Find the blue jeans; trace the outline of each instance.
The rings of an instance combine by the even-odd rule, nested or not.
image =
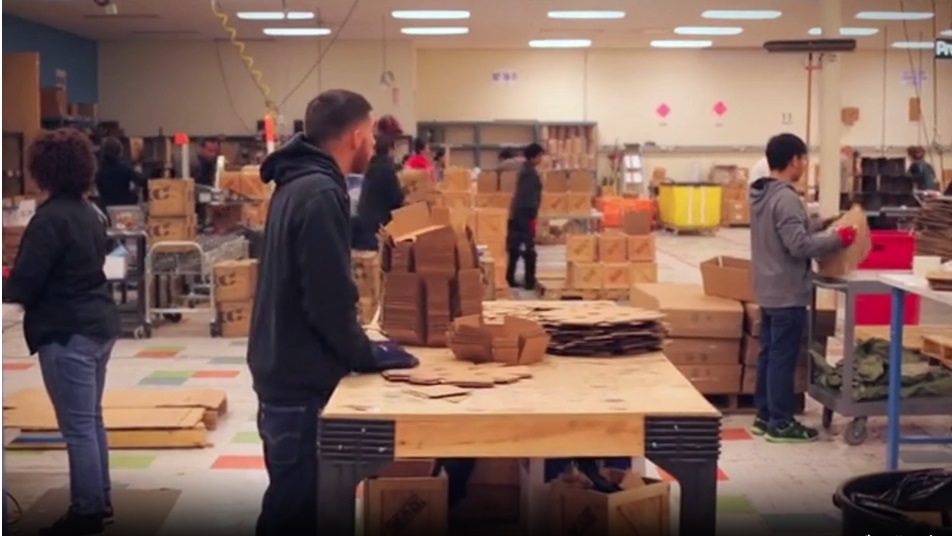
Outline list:
[[[794,391],[795,375],[801,352],[801,347],[806,327],[807,312],[805,307],[791,307],[787,308],[761,308],[762,321],[759,337],[761,348],[758,358],[756,387],[754,397],[758,417],[766,421],[770,429],[786,426],[793,420],[796,407],[796,400]]]
[[[308,401],[259,402],[258,419],[259,434],[263,442],[264,456],[269,482],[262,501],[262,506],[256,528],[256,536],[318,534],[317,519],[318,496],[317,434],[319,414],[327,399],[320,398]]]
[[[101,341],[74,334],[65,344],[53,343],[39,347],[38,352],[43,381],[53,405],[59,429],[66,444],[70,474],[71,511],[83,515],[101,515],[111,503],[111,487],[107,438],[103,420],[102,402],[107,366],[116,339]]]

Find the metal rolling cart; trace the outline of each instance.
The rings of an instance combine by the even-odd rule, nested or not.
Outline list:
[[[814,361],[808,360],[810,383],[808,387],[808,395],[823,405],[822,422],[823,428],[829,430],[835,413],[852,419],[847,425],[843,433],[844,442],[853,446],[863,444],[868,436],[867,423],[868,417],[887,416],[888,404],[886,398],[879,400],[856,400],[854,391],[855,365],[854,361],[856,296],[862,294],[889,294],[891,288],[880,282],[879,277],[884,271],[870,272],[855,272],[848,276],[836,278],[813,276],[813,302],[808,323],[808,338],[812,352],[820,342],[820,348],[825,348],[825,341],[816,341],[814,335],[816,331],[816,317],[813,312],[816,306],[816,289],[821,288],[828,289],[841,293],[845,299],[844,311],[842,387],[837,391],[816,382]],[[946,415],[952,414],[952,397],[912,397],[903,401],[903,415],[925,416]]]
[[[151,337],[151,327],[148,321],[146,301],[147,291],[145,261],[147,246],[147,232],[140,230],[123,230],[111,229],[106,233],[114,250],[120,248],[124,250],[121,255],[107,257],[105,270],[112,294],[119,309],[122,334],[138,339]]]

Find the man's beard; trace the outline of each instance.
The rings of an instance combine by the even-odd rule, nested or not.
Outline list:
[[[365,144],[355,155],[351,167],[351,173],[356,174],[364,174],[369,164],[370,156],[369,145]]]

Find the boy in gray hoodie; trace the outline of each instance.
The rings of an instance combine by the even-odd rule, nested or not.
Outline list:
[[[754,293],[761,310],[762,321],[759,336],[761,347],[758,359],[755,398],[757,415],[751,431],[756,435],[764,435],[768,441],[794,443],[815,441],[819,432],[794,420],[795,405],[794,381],[807,321],[807,308],[811,300],[811,261],[835,252],[852,244],[856,236],[855,227],[838,228],[835,232],[825,230],[832,221],[816,222],[809,219],[802,199],[793,186],[804,174],[807,164],[807,147],[803,140],[792,134],[781,134],[769,139],[766,151],[771,176],[758,178],[750,185],[751,233],[751,251]]]

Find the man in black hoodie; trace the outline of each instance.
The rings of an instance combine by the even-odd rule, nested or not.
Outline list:
[[[305,134],[298,134],[265,160],[261,168],[262,181],[276,183],[266,223],[260,271],[248,345],[248,361],[259,402],[258,422],[269,480],[256,530],[257,536],[317,533],[317,429],[319,413],[341,378],[353,372],[374,368],[373,346],[358,323],[356,311],[357,291],[352,279],[350,249],[351,238],[349,200],[344,175],[365,173],[374,144],[372,107],[359,93],[330,89],[309,102],[305,116]]]
[[[537,167],[541,162],[545,152],[541,145],[534,143],[527,146],[523,152],[524,160],[518,174],[515,192],[511,203],[507,231],[507,250],[508,254],[506,276],[508,283],[512,288],[516,288],[515,273],[518,260],[521,256],[525,267],[524,288],[530,290],[535,289],[537,256],[535,248],[535,228],[541,202],[542,182]]]

